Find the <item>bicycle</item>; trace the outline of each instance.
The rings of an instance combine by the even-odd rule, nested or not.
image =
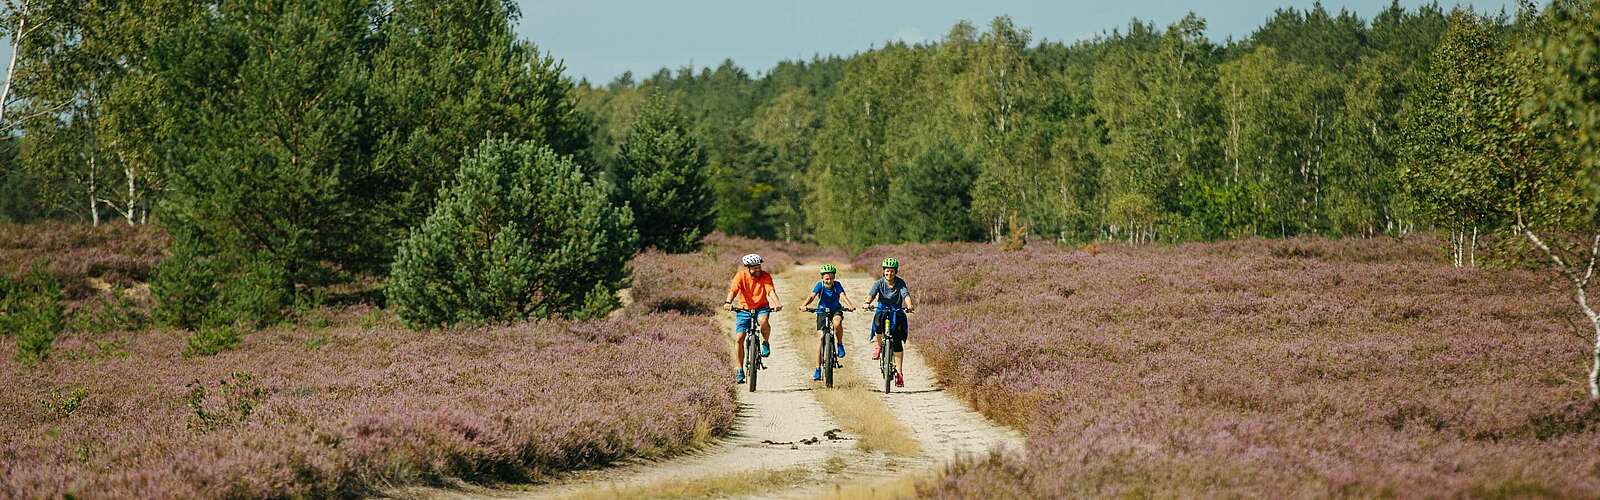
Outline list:
[[[757,377],[759,369],[764,369],[760,354],[761,332],[757,316],[753,311],[742,309],[734,309],[735,313],[743,312],[750,313],[745,332],[745,369],[749,392],[757,392]]]
[[[894,306],[871,305],[866,308],[870,311],[881,308],[886,312],[881,333],[884,337],[884,347],[881,352],[880,359],[880,370],[883,375],[884,385],[884,394],[890,394],[897,370],[894,361],[894,354],[897,347],[903,350],[900,341],[896,339],[892,332],[896,316],[895,312],[904,309]]]
[[[837,356],[837,346],[839,341],[835,336],[832,325],[832,315],[830,310],[825,308],[805,308],[805,312],[814,312],[819,315],[820,351],[818,362],[822,367],[825,387],[833,388],[834,368],[838,365]],[[853,309],[841,308],[839,312],[849,312]]]

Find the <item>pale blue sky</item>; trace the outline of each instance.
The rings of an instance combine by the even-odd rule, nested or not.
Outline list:
[[[663,67],[715,66],[727,57],[754,74],[766,71],[782,59],[808,59],[814,54],[853,54],[892,39],[937,40],[957,21],[965,19],[982,26],[998,15],[1009,15],[1021,27],[1031,28],[1035,39],[1074,40],[1125,26],[1135,17],[1165,26],[1192,11],[1207,19],[1211,39],[1246,37],[1278,7],[1311,8],[1314,0],[1225,0],[1203,1],[1153,0],[964,1],[954,0],[787,0],[579,1],[519,0],[524,14],[517,32],[567,62],[568,74],[602,84],[629,69],[642,78]],[[1367,20],[1390,4],[1390,0],[1324,0],[1327,10],[1349,9]],[[1516,7],[1510,0],[1466,0],[1458,2],[1489,13]],[[1408,10],[1432,2],[1424,0],[1400,0]],[[1442,0],[1437,3],[1449,10],[1458,0]]]
[[[1015,0],[966,1],[948,0],[688,0],[673,1],[567,0],[519,0],[524,14],[517,32],[565,61],[569,75],[603,84],[628,69],[643,77],[662,67],[713,66],[728,58],[757,75],[784,59],[808,59],[815,54],[853,54],[894,38],[909,41],[937,40],[957,21],[965,19],[982,25],[998,15],[1010,15],[1018,25],[1032,29],[1035,39],[1074,40],[1124,26],[1134,17],[1166,25],[1193,10],[1208,21],[1212,39],[1245,37],[1279,7],[1310,8],[1314,0],[1220,0],[1199,2],[1171,0],[1039,1]],[[1329,0],[1322,3],[1331,11],[1348,8],[1368,20],[1391,0]],[[1514,8],[1511,0],[1461,0],[1481,11],[1495,12]],[[11,51],[9,39],[0,43],[0,76]],[[1430,2],[1423,0],[1401,0],[1409,9]],[[1441,0],[1447,9],[1458,0]]]

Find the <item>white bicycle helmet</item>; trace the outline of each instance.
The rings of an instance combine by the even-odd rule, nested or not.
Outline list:
[[[762,257],[757,254],[751,253],[753,254],[748,254],[742,257],[742,263],[747,266],[754,265],[759,265],[763,263]]]

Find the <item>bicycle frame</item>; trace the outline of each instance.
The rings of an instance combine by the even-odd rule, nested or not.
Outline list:
[[[744,335],[745,339],[743,347],[745,355],[745,368],[749,392],[756,392],[758,373],[763,367],[760,356],[760,344],[761,334],[758,317],[755,311],[740,309],[735,309],[735,313],[745,312],[749,313]]]
[[[904,310],[899,307],[878,305],[874,308],[884,314],[883,327],[880,333],[884,345],[880,357],[881,369],[884,379],[884,394],[890,393],[897,369],[894,362],[895,352],[895,347],[900,344],[893,334],[896,319],[898,315],[894,313]]]
[[[818,307],[806,309],[811,312],[815,312],[819,317],[819,357],[817,361],[824,375],[824,383],[826,387],[833,387],[833,371],[837,362],[837,347],[840,340],[834,332],[832,316],[834,312],[847,313],[849,309],[835,310]]]

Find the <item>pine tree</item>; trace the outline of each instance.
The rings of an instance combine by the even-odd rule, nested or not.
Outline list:
[[[708,184],[706,159],[695,139],[685,127],[684,120],[674,104],[657,94],[647,102],[620,148],[620,158],[613,172],[621,198],[632,208],[641,247],[655,247],[670,252],[687,252],[697,249],[702,238],[708,234],[714,223],[713,200]]]
[[[385,291],[389,304],[404,322],[415,327],[502,322],[532,318],[570,317],[599,318],[618,305],[615,293],[625,285],[625,264],[633,253],[637,237],[629,209],[612,205],[609,189],[587,178],[573,160],[537,143],[490,140],[464,159],[452,185],[442,192],[430,216],[400,244]]]

